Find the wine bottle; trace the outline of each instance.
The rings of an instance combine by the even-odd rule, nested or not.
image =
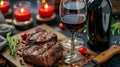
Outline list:
[[[91,49],[94,50],[102,51],[107,49],[109,47],[110,37],[110,28],[111,22],[112,12],[112,8],[110,0],[88,0],[88,25],[87,23],[88,27],[88,44]]]

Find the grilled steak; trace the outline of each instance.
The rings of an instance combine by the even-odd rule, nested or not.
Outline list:
[[[62,56],[63,52],[63,48],[60,42],[49,42],[45,43],[45,44],[41,46],[37,45],[29,45],[24,48],[22,53],[24,61],[29,62],[27,63],[31,63],[37,66],[42,66],[49,67],[53,65],[56,61],[58,59]]]
[[[56,43],[57,39],[57,35],[56,34],[51,32],[51,31],[46,30],[42,28],[39,28],[35,29],[35,31],[29,35],[27,39],[28,43],[35,44],[43,44],[47,42],[55,41]]]

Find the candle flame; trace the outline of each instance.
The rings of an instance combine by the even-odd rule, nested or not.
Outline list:
[[[45,3],[46,1],[47,0],[42,0],[42,3]]]
[[[20,13],[24,13],[24,8],[21,8],[20,11]]]
[[[0,5],[3,5],[4,3],[4,1],[2,1],[1,0]]]
[[[45,9],[48,9],[48,5],[47,2],[44,6]]]

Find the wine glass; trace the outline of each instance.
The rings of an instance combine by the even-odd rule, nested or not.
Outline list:
[[[69,63],[73,62],[71,63],[76,63],[80,58],[80,54],[79,56],[78,51],[75,50],[75,44],[74,33],[76,32],[84,26],[86,19],[87,12],[87,8],[86,1],[84,0],[61,0],[60,4],[59,13],[61,20],[61,21],[66,29],[72,33],[71,43],[70,41],[71,44],[67,44],[63,43],[63,46],[70,45],[71,45],[70,50],[71,48],[70,54],[65,56],[65,63],[69,64]]]

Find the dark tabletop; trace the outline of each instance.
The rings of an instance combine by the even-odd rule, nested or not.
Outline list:
[[[33,22],[33,27],[37,27],[36,26],[41,24],[37,24],[36,21],[37,7],[37,0],[10,0],[11,6],[12,9],[13,4],[19,1],[30,1],[32,4],[31,9],[32,7],[31,11],[32,13],[32,17],[34,21]],[[56,12],[55,10],[57,16],[57,20],[51,24],[48,25],[50,26],[56,30],[69,37],[72,35],[67,31],[65,30],[61,30],[58,26],[60,21],[60,17],[59,19],[58,13],[59,13],[57,9],[56,8]],[[108,62],[105,63],[106,66],[104,67],[120,67],[120,55],[115,55],[115,56],[111,58]],[[120,39],[120,36],[116,34],[117,35],[113,36],[111,34],[110,47],[112,43],[113,44],[115,41],[119,46],[120,42],[119,43]],[[85,33],[84,32],[82,37],[85,42],[85,46],[89,47],[87,45],[87,36],[86,38],[87,34]],[[113,16],[114,18],[119,20],[120,18],[119,14],[120,15],[119,13],[115,13],[117,14],[113,14]],[[14,30],[14,34],[16,34],[25,30],[16,30],[18,29]],[[11,18],[13,18],[12,15]]]

